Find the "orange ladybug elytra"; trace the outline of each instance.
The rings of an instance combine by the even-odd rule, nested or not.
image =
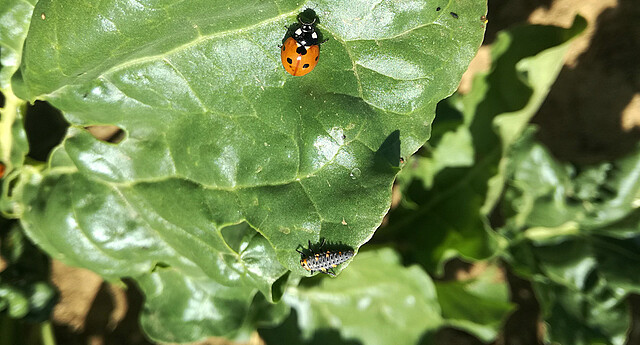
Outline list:
[[[305,23],[298,18],[300,24],[293,33],[292,37],[288,37],[281,47],[281,61],[286,71],[294,76],[304,76],[313,70],[318,63],[320,47],[321,42],[319,42],[318,34],[315,28],[316,18],[310,23]]]

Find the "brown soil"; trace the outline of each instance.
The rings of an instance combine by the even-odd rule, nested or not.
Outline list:
[[[486,44],[490,44],[498,31],[519,23],[553,24],[568,27],[577,12],[588,19],[589,25],[585,34],[574,42],[567,58],[567,62],[542,108],[533,121],[541,127],[539,137],[559,158],[581,162],[594,162],[622,155],[636,145],[640,136],[640,24],[640,6],[636,0],[490,0]],[[61,299],[54,312],[55,331],[58,344],[82,344],[101,345],[105,344],[134,345],[150,344],[143,336],[138,326],[138,319],[142,298],[135,288],[127,288],[105,283],[96,275],[86,270],[67,267],[57,262],[53,262],[53,281],[61,291]],[[539,344],[541,329],[538,306],[527,282],[507,274],[513,293],[513,299],[520,307],[506,323],[504,334],[495,344]],[[462,80],[460,88],[462,92],[468,90],[470,78],[475,72],[487,69],[490,65],[489,49],[485,46],[480,51]],[[459,331],[447,330],[438,336],[441,344],[475,344],[479,343]],[[231,343],[222,339],[211,339],[198,344],[220,345]],[[248,344],[257,345],[263,342],[255,335]],[[115,128],[103,135],[105,140],[114,134]],[[636,302],[633,307],[636,312],[640,309]]]

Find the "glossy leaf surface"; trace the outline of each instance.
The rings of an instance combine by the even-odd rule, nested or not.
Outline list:
[[[163,281],[167,271],[179,277],[166,280],[168,296],[182,296],[174,309],[163,306],[161,295],[149,300],[146,329],[160,341],[194,340],[155,325],[152,318],[188,322],[183,313],[191,302],[206,301],[225,315],[233,310],[244,316],[257,290],[270,301],[277,301],[283,293],[276,283],[289,270],[304,276],[297,247],[323,239],[357,249],[370,238],[389,208],[392,181],[399,170],[400,157],[407,157],[428,139],[437,101],[451,94],[483,38],[486,3],[482,1],[397,3],[393,1],[238,2],[220,1],[111,1],[90,6],[76,1],[40,0],[36,6],[19,71],[11,80],[15,93],[25,100],[46,100],[62,111],[72,127],[51,157],[46,171],[25,167],[15,194],[22,203],[22,222],[29,236],[53,256],[71,265],[85,267],[109,277],[133,276],[148,293],[148,281]],[[278,44],[304,8],[313,8],[319,19],[318,28],[329,41],[322,45],[319,65],[307,77],[290,77],[280,65]],[[95,139],[83,127],[98,124],[118,125],[127,135],[117,145]],[[189,297],[197,286],[211,293],[213,285],[237,290],[238,305],[210,297]],[[225,324],[200,327],[195,321],[194,336],[231,334],[244,323],[237,320]],[[198,319],[203,323],[214,320],[205,315]]]
[[[75,3],[40,1],[36,13],[46,13],[46,19],[33,22],[26,44],[21,76],[13,79],[26,99],[46,99],[65,112],[72,125],[115,124],[126,130],[127,138],[117,145],[97,141],[81,128],[71,129],[62,146],[75,171],[102,186],[95,198],[122,199],[121,188],[136,190],[138,200],[124,196],[123,213],[150,207],[171,224],[153,225],[174,249],[189,242],[189,225],[214,238],[206,241],[217,250],[214,233],[226,225],[245,221],[265,236],[274,247],[286,268],[302,273],[295,248],[310,239],[314,243],[322,237],[357,248],[369,238],[389,206],[391,184],[401,155],[409,155],[427,139],[436,101],[451,93],[484,33],[478,19],[485,12],[482,3],[470,1],[459,5],[457,19],[420,1],[408,8],[395,7],[392,2],[366,7],[340,2],[320,2],[313,6],[321,20],[323,35],[331,39],[323,46],[321,65],[306,78],[292,78],[278,64],[276,46],[284,33],[281,26],[292,22],[303,7],[292,2],[270,3],[187,2],[172,6],[158,2],[138,4],[116,2],[93,7]],[[73,217],[91,216],[106,210],[96,203]],[[70,172],[49,176],[72,186],[85,178],[65,178]],[[91,228],[81,238],[66,241],[85,241],[97,232]],[[30,205],[45,196],[37,193],[24,201]],[[115,271],[142,270],[108,265]],[[32,236],[40,242],[49,242],[44,238],[34,230]],[[112,260],[96,251],[96,261]],[[140,220],[123,218],[130,228]],[[383,15],[389,22],[373,20]],[[89,31],[91,38],[78,40]],[[125,235],[124,242],[135,242]],[[153,256],[147,256],[147,268]]]

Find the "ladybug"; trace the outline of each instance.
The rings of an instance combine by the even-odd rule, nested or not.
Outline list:
[[[286,39],[281,47],[281,61],[283,66],[287,72],[294,76],[304,76],[313,70],[318,63],[320,47],[320,44],[325,42],[320,42],[318,33],[315,28],[316,18],[310,23],[305,23],[298,17],[299,25],[291,36]]]
[[[324,247],[325,240],[323,239],[319,246],[319,252],[312,251],[312,246],[310,240],[308,244],[310,246],[302,251],[296,249],[297,252],[301,254],[300,264],[304,269],[313,273],[317,271],[336,277],[335,273],[329,270],[348,260],[354,256],[353,250],[347,249],[343,250],[329,251],[321,252],[323,245]]]

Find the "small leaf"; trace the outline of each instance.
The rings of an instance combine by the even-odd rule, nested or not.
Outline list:
[[[442,314],[447,324],[453,327],[462,329],[474,335],[486,343],[494,341],[498,334],[507,315],[514,309],[514,305],[509,302],[509,290],[506,282],[500,273],[497,267],[489,266],[477,277],[467,280],[444,282],[439,282],[435,284],[438,296],[438,300],[442,308]]]

